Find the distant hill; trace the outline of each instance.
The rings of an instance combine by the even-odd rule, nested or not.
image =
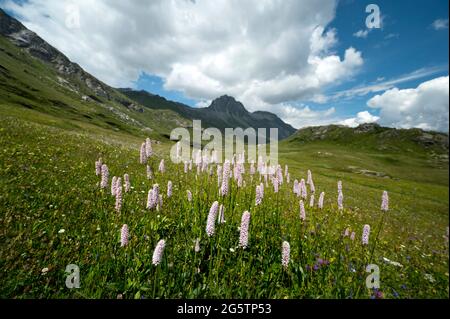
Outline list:
[[[296,131],[291,125],[287,124],[274,114],[269,112],[257,111],[252,113],[247,111],[242,103],[227,95],[222,96],[212,101],[211,105],[205,108],[193,108],[181,103],[170,101],[160,96],[152,94],[143,90],[137,91],[130,89],[119,89],[124,95],[138,103],[153,109],[164,109],[171,110],[186,118],[202,120],[202,127],[215,127],[223,131],[226,128],[233,128],[240,127],[244,129],[250,127],[256,130],[259,128],[278,128],[278,136],[280,140],[288,137]]]
[[[426,152],[432,152],[438,154],[448,154],[449,148],[449,139],[448,134],[437,132],[425,131],[417,128],[409,129],[398,129],[385,127],[372,123],[366,123],[354,128],[338,125],[332,125],[302,128],[286,140],[286,144],[299,145],[313,143],[331,143],[345,147],[356,148],[362,150],[371,150],[391,152],[417,152],[421,153]]]

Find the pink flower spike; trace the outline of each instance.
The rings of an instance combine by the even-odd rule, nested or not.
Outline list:
[[[152,259],[152,264],[156,266],[160,264],[162,260],[162,258],[166,243],[163,239],[158,242],[156,247],[155,248]]]
[[[319,197],[318,205],[319,209],[323,209],[324,199],[325,193],[323,192],[322,191]]]
[[[388,193],[387,191],[383,191],[381,207],[382,212],[383,211],[388,211],[389,207],[389,198]]]
[[[115,176],[113,176],[111,183],[111,195],[114,196],[116,195],[117,183],[117,177]]]
[[[250,213],[247,211],[245,211],[242,216],[240,230],[239,246],[245,249],[248,247],[248,239],[249,235],[248,233],[249,229],[250,217]]]
[[[209,212],[207,220],[206,231],[206,232],[208,236],[209,237],[213,236],[215,232],[215,223],[218,211],[219,204],[218,201],[215,201],[212,205]]]
[[[129,175],[127,174],[124,175],[125,188],[125,192],[129,192],[130,190],[130,182]]]
[[[306,216],[303,200],[300,200],[299,207],[300,205],[300,218],[303,222],[306,218]]]
[[[128,239],[129,233],[128,226],[125,224],[124,224],[121,229],[121,247],[128,245]]]
[[[282,265],[284,269],[287,269],[289,264],[290,258],[290,244],[286,241],[284,241],[282,245]]]
[[[116,182],[116,189],[115,194],[116,198],[115,207],[116,211],[119,212],[121,211],[122,203],[122,191],[121,178],[119,177]]]
[[[169,199],[172,195],[172,182],[170,181],[168,181],[167,188],[167,196]]]
[[[147,162],[146,148],[146,144],[145,142],[141,144],[140,153],[140,163],[142,164],[146,164]]]
[[[108,168],[106,164],[104,164],[102,165],[101,174],[101,180],[100,187],[103,189],[107,187],[108,185],[109,172]]]
[[[364,245],[368,245],[369,243],[370,227],[371,226],[366,224],[363,228],[362,240],[362,244]]]

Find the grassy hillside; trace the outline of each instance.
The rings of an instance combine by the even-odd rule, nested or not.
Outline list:
[[[12,108],[18,112],[27,109],[38,111],[50,115],[56,116],[61,120],[60,124],[76,127],[81,125],[89,124],[116,131],[121,131],[138,136],[150,136],[158,138],[168,134],[172,128],[187,125],[187,121],[171,111],[156,111],[148,109],[132,110],[117,102],[118,100],[129,101],[125,96],[121,96],[119,92],[111,91],[111,94],[117,94],[116,99],[107,99],[96,94],[76,77],[64,76],[58,73],[51,65],[32,57],[28,53],[17,47],[4,37],[0,35],[0,107],[6,111]],[[82,96],[88,97],[83,101]]]
[[[396,153],[384,154],[326,143],[311,143],[294,146],[288,143],[280,145],[280,162],[289,164],[290,184],[283,183],[277,196],[268,184],[262,206],[255,207],[255,184],[258,180],[245,175],[246,187],[239,189],[233,179],[230,195],[222,199],[217,196],[217,176],[202,173],[196,177],[195,168],[185,176],[182,165],[177,167],[167,161],[167,172],[161,175],[157,170],[160,158],[167,157],[170,144],[155,145],[156,154],[149,160],[155,174],[151,181],[146,178],[145,165],[139,164],[139,146],[143,139],[130,134],[79,121],[76,128],[68,120],[25,108],[19,113],[14,105],[1,108],[0,131],[0,171],[1,243],[0,259],[2,270],[0,296],[4,298],[110,298],[173,297],[368,298],[375,294],[364,287],[365,279],[364,263],[373,262],[381,267],[381,289],[384,298],[448,298],[448,242],[445,237],[448,220],[448,165],[435,166],[424,159]],[[95,176],[94,163],[100,156],[110,167],[110,177],[130,174],[132,190],[124,195],[124,203],[120,214],[114,211],[114,200],[109,188],[103,191],[98,188],[99,177]],[[311,169],[317,192],[326,192],[324,208],[310,207],[306,201],[306,224],[298,219],[298,199],[292,192],[293,179],[306,178],[306,169]],[[214,199],[225,205],[226,224],[216,226],[217,233],[213,238],[206,237],[205,228],[209,209]],[[251,211],[250,248],[243,250],[238,248],[240,219],[244,210]],[[159,212],[145,209],[148,190],[157,182],[164,197],[164,207]],[[81,267],[81,289],[65,288],[65,266],[71,262]],[[153,248],[162,237],[167,241],[163,264],[157,267],[152,265]],[[291,243],[291,263],[287,272],[280,267],[281,243],[284,239]],[[380,199],[383,189],[390,194],[390,207],[380,230]],[[336,209],[336,180],[343,180],[345,210],[341,212]],[[371,244],[366,250],[360,243],[363,224],[372,225]],[[130,229],[130,245],[120,248],[120,227],[127,223]],[[388,178],[353,171],[348,165],[386,173]],[[341,236],[346,227],[357,233],[355,242]],[[166,186],[169,179],[174,182],[173,197],[167,199]],[[201,251],[195,254],[193,247],[196,238],[200,238]],[[190,203],[186,200],[186,190],[192,190],[194,200]],[[319,259],[327,263],[317,267]],[[377,230],[381,232],[375,246]]]

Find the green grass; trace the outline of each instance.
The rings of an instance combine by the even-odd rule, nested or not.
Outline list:
[[[0,298],[116,298],[120,293],[126,298],[370,298],[372,292],[365,287],[365,264],[374,263],[380,266],[381,290],[386,298],[448,298],[448,243],[444,238],[448,224],[448,164],[434,163],[424,154],[383,153],[368,149],[348,148],[330,143],[280,144],[280,163],[289,165],[291,181],[282,185],[279,193],[274,193],[271,187],[266,187],[262,206],[254,206],[257,175],[251,179],[246,168],[245,187],[239,189],[233,180],[230,194],[224,198],[218,196],[216,176],[205,173],[196,176],[195,171],[184,174],[182,166],[172,164],[167,160],[167,173],[157,173],[158,160],[168,156],[169,143],[157,144],[155,157],[150,158],[155,174],[154,180],[147,180],[144,165],[139,164],[140,134],[112,130],[88,121],[55,116],[35,110],[20,109],[5,103],[0,109],[0,267]],[[109,189],[101,191],[98,186],[99,178],[95,174],[94,163],[100,156],[108,166],[111,176],[130,175],[132,191],[124,194],[124,204],[120,214],[114,211],[114,199]],[[312,208],[306,203],[306,222],[300,222],[298,199],[292,192],[293,179],[305,178],[308,168],[312,171],[317,193],[326,192],[324,209]],[[210,238],[206,237],[205,229],[208,212],[215,199],[225,206],[226,224],[216,224],[216,234]],[[245,209],[251,212],[249,247],[245,250],[238,248],[240,219]],[[164,196],[163,208],[158,212],[146,209],[147,191],[157,182]],[[68,289],[65,285],[67,264],[76,264],[80,267],[81,285],[80,289]],[[153,249],[160,238],[166,240],[163,263],[156,267],[151,264]],[[379,238],[375,241],[381,219],[380,202],[383,189],[390,194],[390,209],[385,215]],[[281,263],[281,247],[283,240],[289,241],[291,248],[291,262],[288,270],[283,270]],[[336,182],[343,180],[344,211],[338,211],[336,205]],[[369,248],[361,245],[361,233],[364,223],[372,226]],[[120,228],[126,223],[130,230],[130,244],[120,248]],[[359,168],[388,174],[389,178],[369,176],[358,173]],[[168,179],[174,182],[174,196],[167,199],[165,192]],[[346,227],[356,232],[356,241],[341,237]],[[317,257],[331,262],[317,270],[308,269],[317,263]],[[193,249],[195,238],[200,238],[201,252],[195,253]],[[394,266],[383,261],[383,257],[401,263],[403,267]],[[193,194],[193,202],[187,202],[186,192],[189,188]]]

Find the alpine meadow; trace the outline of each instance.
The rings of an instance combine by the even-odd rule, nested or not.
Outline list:
[[[365,27],[365,5],[331,1],[241,2],[254,8],[246,10],[234,1],[212,7],[203,1],[178,1],[124,6],[114,1],[93,1],[105,11],[103,20],[96,21],[80,0],[79,26],[71,30],[64,21],[64,8],[55,1],[7,1],[0,1],[0,247],[0,299],[449,299],[449,240],[448,48],[444,68],[427,71],[418,67],[438,64],[438,57],[403,68],[369,85],[374,67],[396,70],[369,53],[368,42],[382,32],[399,34],[380,38],[384,46],[401,43],[404,30],[390,20],[396,5],[379,1],[380,10],[388,15],[381,30]],[[207,137],[199,145],[170,137],[177,127],[195,135],[193,120],[201,120],[203,126],[224,133],[227,128],[276,128],[279,137],[255,146],[267,155],[248,156],[251,138],[245,139],[246,150],[224,155],[222,140],[218,149],[209,149]],[[433,19],[423,27],[430,41],[448,32],[448,14],[439,5],[448,8],[446,1],[437,1],[429,11]],[[353,34],[341,20],[354,11],[362,12]],[[141,29],[137,43],[149,53],[144,63],[126,37],[135,37]],[[123,25],[124,30],[110,25],[111,33],[105,32],[109,18]],[[440,23],[435,21],[434,10],[447,15]],[[269,155],[270,143],[277,143],[277,153]],[[174,162],[184,151],[190,156]],[[419,49],[411,56],[427,56]],[[388,59],[403,61],[391,52]],[[84,27],[90,24],[92,36]],[[268,159],[275,154],[277,162]]]

